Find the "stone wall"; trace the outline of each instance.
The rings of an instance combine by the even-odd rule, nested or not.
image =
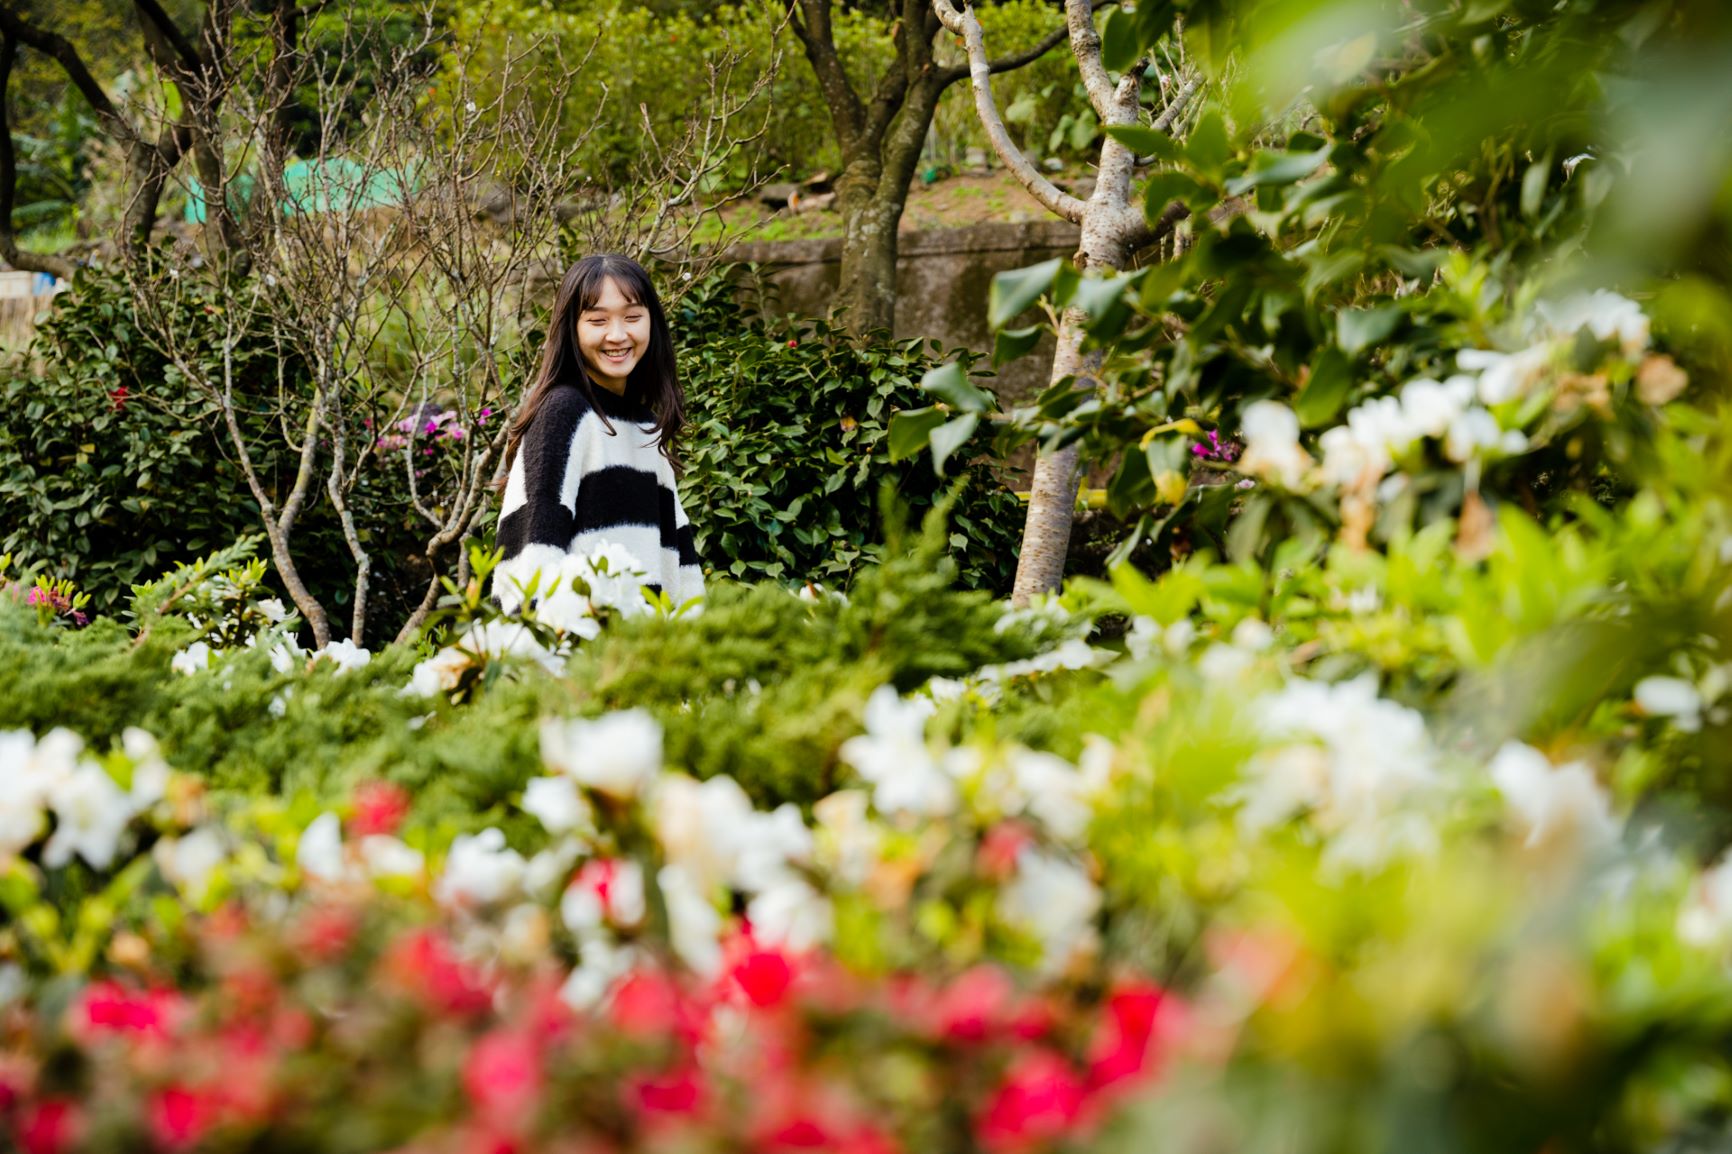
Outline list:
[[[1080,237],[1076,226],[1064,221],[1041,221],[1021,223],[994,223],[954,229],[903,232],[900,236],[895,334],[899,337],[927,337],[991,354],[992,338],[985,319],[989,286],[994,274],[1075,253]],[[830,309],[839,280],[840,239],[827,239],[755,242],[739,245],[728,254],[730,259],[762,265],[779,292],[778,306],[792,314],[823,317]],[[1049,337],[1030,354],[1004,367],[996,391],[1008,408],[1045,388],[1053,352]]]

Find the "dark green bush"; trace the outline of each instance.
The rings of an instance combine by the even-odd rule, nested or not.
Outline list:
[[[893,411],[931,404],[917,382],[945,357],[937,347],[921,340],[893,341],[881,334],[858,340],[822,321],[769,319],[740,302],[753,296],[750,269],[733,278],[721,277],[691,290],[674,319],[692,424],[683,451],[682,495],[696,532],[699,554],[714,572],[743,579],[844,584],[861,562],[882,557],[877,504],[881,487],[891,485],[899,501],[917,513],[933,506],[951,482],[959,485],[948,546],[965,588],[1008,590],[1022,518],[1021,507],[989,465],[977,462],[957,472],[955,482],[940,481],[926,457],[891,463],[886,431]],[[958,461],[987,450],[984,431],[958,454]],[[971,363],[972,354],[948,354]]]
[[[934,675],[960,676],[986,664],[1025,658],[1052,639],[1039,621],[999,630],[1002,608],[984,593],[953,590],[954,567],[944,556],[944,527],[935,517],[917,548],[895,539],[893,562],[862,572],[850,597],[804,601],[775,586],[718,585],[704,614],[671,622],[640,619],[619,624],[575,653],[563,680],[537,674],[497,679],[464,706],[400,693],[419,654],[409,647],[385,649],[363,668],[340,674],[323,661],[307,672],[278,673],[262,651],[231,651],[195,677],[170,673],[170,660],[195,635],[182,619],[160,618],[136,638],[114,618],[78,631],[45,629],[28,613],[0,598],[0,730],[70,726],[100,750],[134,724],[157,736],[171,765],[203,774],[218,790],[340,801],[361,781],[383,777],[411,789],[422,818],[484,826],[540,766],[536,721],[545,714],[592,715],[639,706],[652,712],[665,728],[667,763],[700,776],[729,773],[763,806],[817,801],[845,776],[836,749],[858,729],[867,695],[885,681],[909,690]]]

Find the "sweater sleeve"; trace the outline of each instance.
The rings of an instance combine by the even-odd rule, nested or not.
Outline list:
[[[494,572],[493,595],[507,612],[515,612],[521,604],[523,592],[541,569],[555,569],[566,555],[576,534],[575,505],[575,481],[582,475],[581,462],[575,460],[578,426],[587,407],[580,393],[568,388],[557,389],[550,395],[522,437],[509,472],[501,509],[497,541],[506,558]]]

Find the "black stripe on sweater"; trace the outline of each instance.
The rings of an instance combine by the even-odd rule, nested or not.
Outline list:
[[[614,465],[584,473],[580,481],[577,495],[576,527],[579,534],[621,526],[663,527],[661,514],[664,504],[671,510],[674,497],[671,491],[661,487],[654,473],[626,466]],[[664,525],[672,529],[672,513]]]
[[[589,407],[577,390],[563,388],[552,391],[519,442],[518,457],[524,472],[526,503],[500,520],[496,541],[507,557],[514,556],[529,544],[544,544],[567,550],[576,532],[573,512],[559,500],[566,471],[571,465],[571,446],[579,423]]]

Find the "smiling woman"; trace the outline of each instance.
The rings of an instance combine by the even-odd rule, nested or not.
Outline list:
[[[684,421],[684,400],[664,312],[649,276],[637,262],[615,255],[596,255],[579,260],[565,275],[556,300],[541,369],[515,420],[507,450],[507,475],[497,539],[507,558],[495,572],[494,595],[507,610],[517,609],[538,573],[541,593],[568,553],[592,551],[607,542],[624,548],[646,570],[649,585],[680,605],[704,593],[692,529],[678,497],[673,467],[676,440]]]

